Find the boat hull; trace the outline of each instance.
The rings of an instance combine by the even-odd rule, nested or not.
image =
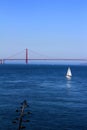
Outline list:
[[[67,75],[66,76],[67,79],[71,79],[71,76]]]

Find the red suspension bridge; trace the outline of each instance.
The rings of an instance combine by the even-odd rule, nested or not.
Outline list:
[[[27,48],[23,50],[24,52],[24,56],[21,58],[20,57],[18,58],[17,56],[22,53],[23,53],[23,52],[19,52],[14,55],[13,55],[9,57],[1,59],[3,58],[0,59],[0,64],[4,64],[6,60],[7,61],[25,61],[25,62],[27,65],[30,60],[31,60],[35,61],[33,60],[41,60],[54,61],[84,61],[82,62],[86,61],[87,63],[87,59],[83,58],[71,58],[73,59],[69,58],[50,58],[47,56],[45,56],[36,52],[29,50]],[[30,53],[28,52],[32,52],[39,55],[41,58],[38,57],[32,58],[30,57]],[[42,58],[43,56],[46,58]]]

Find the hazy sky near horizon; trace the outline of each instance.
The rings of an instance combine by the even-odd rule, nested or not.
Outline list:
[[[27,48],[43,55],[49,56],[53,58],[87,58],[87,0],[1,0],[0,3],[0,58],[2,57],[6,57],[14,54],[17,52],[19,52],[24,49]]]

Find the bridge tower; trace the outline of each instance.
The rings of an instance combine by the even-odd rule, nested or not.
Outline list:
[[[0,59],[0,64],[4,64],[4,60],[2,59]]]
[[[28,49],[26,47],[26,64],[28,64]]]

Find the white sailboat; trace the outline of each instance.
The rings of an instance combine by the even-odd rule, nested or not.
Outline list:
[[[70,67],[69,67],[66,74],[66,78],[70,79],[72,77],[72,73]]]

